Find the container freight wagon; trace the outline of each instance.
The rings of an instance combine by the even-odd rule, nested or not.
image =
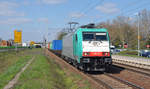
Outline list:
[[[50,49],[50,43],[48,43],[47,45],[46,43],[46,48],[49,49]]]
[[[52,49],[52,43],[50,43],[50,45],[49,49]]]
[[[62,49],[62,40],[53,40],[52,44],[51,48],[52,46],[51,50],[58,55],[61,55]]]
[[[47,47],[45,48],[52,49],[52,43],[50,41],[47,46],[45,46]]]
[[[49,48],[47,49],[52,50],[52,42],[49,43]]]
[[[70,33],[64,37],[63,38],[63,44],[62,55],[68,62],[72,63],[77,67],[84,71],[105,71],[106,68],[107,70],[112,63],[112,61],[110,51],[110,46],[109,35],[107,29],[102,28],[96,29],[98,28],[79,28],[74,32]]]

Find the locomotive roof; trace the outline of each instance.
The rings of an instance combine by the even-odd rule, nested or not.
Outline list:
[[[71,36],[75,33],[73,32],[68,33],[66,36],[62,37],[65,38],[66,38]]]
[[[78,28],[76,32],[80,31],[84,31],[97,32],[107,32],[107,29],[105,28]]]
[[[65,36],[63,37],[66,38],[71,36],[75,33],[80,32],[86,32],[84,31],[91,32],[108,32],[106,28],[78,28],[75,32],[71,32],[69,33]]]

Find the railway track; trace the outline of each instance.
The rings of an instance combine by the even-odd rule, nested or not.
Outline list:
[[[68,69],[70,69],[75,72],[79,74],[85,78],[89,80],[92,85],[94,84],[95,88],[98,89],[145,89],[139,85],[135,83],[133,83],[125,79],[123,79],[120,77],[118,77],[112,74],[104,73],[98,73],[94,74],[88,73],[84,73],[80,71],[71,65],[66,62],[67,61],[61,60],[63,59],[50,52],[51,56],[53,56],[51,55],[55,56],[55,60],[56,58],[60,63],[60,61],[64,63],[62,64],[68,66]]]
[[[136,67],[124,64],[120,64],[120,63],[113,62],[114,67],[121,68],[125,68],[127,70],[131,71],[142,74],[146,76],[150,77],[150,70]]]
[[[121,77],[117,77],[111,74],[106,73],[102,74],[95,74],[97,75],[93,74],[85,74],[90,77],[94,80],[100,84],[104,85],[107,89],[144,89],[144,88],[138,85],[128,81],[120,78]]]
[[[124,80],[118,77],[114,76],[110,74],[105,73],[101,75],[92,75],[88,74],[86,75],[90,77],[100,84],[104,85],[107,89],[144,89],[144,88],[140,86],[130,82],[126,80]]]
[[[109,74],[105,73],[105,75],[117,80],[123,83],[128,85],[129,86],[130,86],[134,89],[144,89],[144,88],[140,86],[130,82],[126,80],[124,80],[118,77],[114,76],[111,74]]]
[[[134,67],[126,65],[118,64],[113,63],[113,65],[110,71],[111,72],[106,72],[110,74],[107,76],[111,75],[109,76],[115,76],[114,78],[118,79],[116,78],[121,78],[122,80],[126,80],[128,82],[129,80],[130,85],[136,86],[138,86],[134,88],[139,89],[149,89],[150,85],[149,86],[150,78],[150,74],[149,70],[141,69]],[[116,70],[120,70],[120,73],[116,74],[111,71],[115,71]]]
[[[106,88],[110,89],[114,89],[111,85],[105,82],[98,78],[91,75],[86,75],[90,77],[99,83],[103,84]]]

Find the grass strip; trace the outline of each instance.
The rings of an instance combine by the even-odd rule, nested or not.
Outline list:
[[[9,67],[8,68],[5,72],[1,73],[0,78],[0,89],[1,89],[7,84],[8,84],[9,81],[13,79],[16,74],[20,71],[23,66],[25,66],[25,64],[29,61],[27,60],[31,59],[31,56],[23,56],[25,57],[20,57],[18,61],[13,65]]]
[[[1,74],[2,73],[8,70],[9,67],[13,65],[19,60],[20,60],[20,57],[22,57],[26,55],[32,55],[29,53],[33,51],[31,50],[27,49],[25,50],[21,50],[17,52],[15,51],[1,52],[0,53],[0,76]]]
[[[14,89],[89,89],[88,86],[80,88],[79,87],[77,82],[78,82],[83,79],[77,75],[71,76],[71,75],[69,76],[64,72],[57,63],[55,63],[53,59],[49,59],[42,55],[42,54],[40,55],[36,55],[35,59],[32,63],[24,72],[20,77],[19,81],[18,82],[15,86]],[[87,84],[86,80],[85,83],[86,84]]]

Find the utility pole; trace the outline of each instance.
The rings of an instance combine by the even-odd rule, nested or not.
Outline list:
[[[140,56],[140,13],[138,13],[138,56]]]
[[[16,52],[18,49],[17,50],[18,46],[17,48],[18,44],[16,42],[15,47]]]
[[[43,45],[45,49],[46,47],[46,38],[44,34],[43,39]]]

